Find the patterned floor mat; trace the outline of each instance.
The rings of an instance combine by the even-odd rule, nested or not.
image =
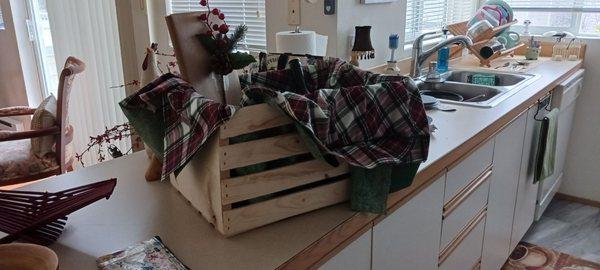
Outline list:
[[[515,249],[506,263],[501,270],[573,270],[600,270],[600,264],[588,261],[563,253],[524,242],[521,242]]]

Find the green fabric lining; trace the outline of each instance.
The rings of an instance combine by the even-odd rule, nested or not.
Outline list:
[[[164,132],[167,128],[164,119],[161,108],[159,108],[153,113],[142,107],[135,107],[125,106],[123,101],[119,103],[122,110],[126,117],[147,146],[154,152],[156,157],[161,160],[163,159],[164,151]]]
[[[397,191],[407,187],[411,185],[421,163],[419,162],[397,165],[383,165],[372,169],[368,169],[354,166],[350,167],[351,181],[351,209],[355,211],[376,213],[381,214],[386,213],[387,209],[387,198],[389,193]]]

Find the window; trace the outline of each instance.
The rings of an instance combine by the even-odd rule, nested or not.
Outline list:
[[[28,0],[29,10],[29,16],[31,19],[27,22],[30,24],[34,39],[33,38],[37,63],[43,90],[43,96],[46,97],[52,94],[57,95],[58,81],[58,74],[54,51],[50,22],[47,9],[46,0]]]
[[[266,51],[266,32],[265,9],[265,0],[209,0],[211,8],[219,8],[222,12],[226,14],[226,21],[232,28],[241,24],[245,24],[248,28],[245,40],[240,43],[245,49]],[[199,5],[199,0],[167,0],[167,11],[169,14],[195,11],[203,11],[206,9]]]
[[[0,5],[0,31],[3,30],[5,30],[5,26],[2,13],[2,9]]]
[[[544,32],[553,30],[558,31],[567,31],[577,35],[600,35],[600,0],[506,0],[512,6],[515,11],[515,18],[522,22],[529,19],[532,23],[529,30],[534,34],[541,34]],[[515,26],[519,29],[523,26]]]
[[[426,32],[437,31],[441,30],[445,25],[468,20],[476,11],[478,4],[478,0],[407,0],[407,7],[405,37],[405,43],[412,43],[416,37]]]

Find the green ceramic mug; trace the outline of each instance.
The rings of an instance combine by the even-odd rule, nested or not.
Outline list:
[[[504,44],[507,49],[515,46],[519,44],[520,40],[520,36],[517,32],[511,31],[505,31],[497,37],[501,40],[500,42]]]

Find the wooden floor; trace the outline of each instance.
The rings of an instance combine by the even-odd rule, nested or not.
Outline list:
[[[532,226],[524,237],[523,241],[549,248],[587,260],[600,263],[600,208],[563,200],[554,199],[544,213],[541,219]]]

